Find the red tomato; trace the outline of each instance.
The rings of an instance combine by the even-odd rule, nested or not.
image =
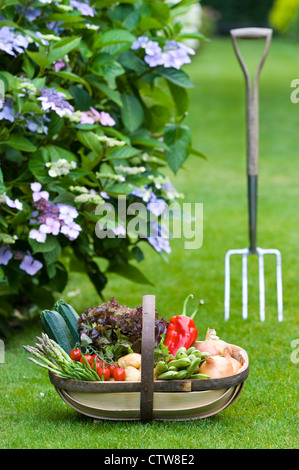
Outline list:
[[[113,376],[115,369],[119,367],[117,363],[113,363],[115,364],[108,365],[110,366],[108,367],[110,371],[110,374],[113,378]]]
[[[101,359],[100,358],[97,354],[95,354],[91,357],[93,357],[93,362],[95,358],[97,364],[98,363],[102,366],[100,367],[104,367],[106,368],[110,366],[106,363],[103,363],[105,362]]]
[[[93,362],[93,356],[89,354],[85,354],[87,355],[83,355],[84,357],[91,366]],[[80,360],[81,363],[85,364],[85,362],[82,356],[80,359]]]
[[[118,367],[114,369],[113,373],[113,377],[115,380],[116,381],[121,381],[125,380],[126,374],[124,369],[120,367]]]
[[[75,361],[80,361],[81,357],[81,351],[78,347],[77,349],[72,349],[70,353],[70,358]]]
[[[105,382],[106,381],[110,378],[110,372],[109,368],[102,368],[100,364],[98,362],[96,365],[96,369],[97,373],[100,378],[103,376]]]

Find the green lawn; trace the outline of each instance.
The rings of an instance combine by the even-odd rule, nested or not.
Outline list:
[[[262,324],[259,319],[257,265],[255,258],[250,259],[249,288],[249,313],[246,322],[241,318],[241,261],[236,256],[232,268],[231,320],[224,322],[224,256],[227,249],[248,247],[245,140],[245,105],[244,80],[229,39],[216,39],[207,44],[187,70],[195,85],[190,94],[190,112],[187,120],[192,129],[194,146],[208,156],[206,161],[196,157],[190,158],[185,167],[173,181],[178,190],[185,193],[185,202],[202,202],[204,207],[203,244],[199,250],[185,250],[183,238],[172,242],[173,251],[167,264],[149,247],[145,246],[146,259],[139,265],[153,282],[153,286],[137,285],[113,275],[105,290],[105,297],[116,296],[122,304],[139,305],[144,294],[155,294],[159,313],[167,317],[180,313],[184,298],[191,292],[206,301],[196,319],[200,337],[204,336],[207,327],[213,327],[222,338],[246,348],[250,358],[250,375],[238,400],[231,406],[215,416],[202,420],[179,422],[159,422],[143,425],[138,422],[102,422],[97,425],[62,402],[49,382],[47,373],[28,362],[22,344],[34,344],[35,336],[40,333],[40,325],[34,325],[6,342],[5,364],[0,364],[1,381],[0,386],[1,399],[0,448],[39,448],[159,449],[235,449],[246,448],[285,449],[298,447],[298,364],[291,362],[292,340],[299,338],[298,320],[299,292],[298,240],[299,226],[298,197],[299,106],[290,102],[290,82],[299,76],[299,62],[298,45],[274,39],[260,79],[260,143],[258,245],[264,248],[277,248],[282,252],[284,295],[284,322],[277,322],[275,283],[275,263],[271,256],[266,259],[266,321]],[[100,301],[86,279],[74,274],[63,297],[79,311]],[[247,52],[251,64],[262,51],[257,42]],[[67,298],[67,293],[80,288],[81,293],[74,299]]]

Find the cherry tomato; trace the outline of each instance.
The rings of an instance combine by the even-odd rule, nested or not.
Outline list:
[[[107,381],[110,377],[110,372],[109,368],[102,368],[98,362],[96,365],[96,369],[97,373],[100,378],[103,376],[104,377],[104,381]]]
[[[70,358],[75,361],[80,361],[81,357],[81,351],[78,347],[77,349],[72,349],[70,353]]]
[[[108,368],[109,368],[110,372],[110,374],[113,378],[113,376],[115,369],[119,367],[117,363],[112,363],[114,364],[110,364]]]
[[[87,355],[83,355],[84,357],[91,366],[93,362],[93,356],[89,354],[85,354]],[[81,363],[85,364],[85,362],[82,356],[80,359],[80,360]]]
[[[91,366],[92,366],[93,369],[94,359],[96,362],[96,364],[100,364],[100,367],[108,368],[109,367],[107,363],[104,363],[104,362],[100,357],[95,354],[91,357],[93,358]]]
[[[116,381],[121,381],[125,380],[126,374],[124,369],[120,367],[118,367],[114,369],[113,373],[113,377],[115,380]]]

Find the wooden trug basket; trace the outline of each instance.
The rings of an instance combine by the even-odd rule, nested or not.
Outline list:
[[[62,378],[49,372],[50,381],[54,386],[58,394],[66,403],[79,412],[97,420],[139,420],[143,422],[148,422],[154,420],[181,420],[205,418],[216,414],[233,403],[239,395],[249,374],[249,359],[245,350],[238,346],[232,345],[232,356],[241,362],[242,366],[238,373],[232,376],[216,379],[154,380],[154,341],[155,319],[155,296],[146,294],[143,298],[142,338],[141,357],[142,355],[141,382],[109,381],[81,381]]]

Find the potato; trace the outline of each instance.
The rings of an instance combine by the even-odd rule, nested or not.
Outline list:
[[[129,366],[131,366],[137,369],[141,367],[141,355],[137,353],[131,353],[124,356],[122,357],[117,361],[120,367],[125,368]]]
[[[141,381],[141,374],[139,370],[134,367],[130,366],[128,366],[125,368],[126,378],[125,376],[125,381]]]

